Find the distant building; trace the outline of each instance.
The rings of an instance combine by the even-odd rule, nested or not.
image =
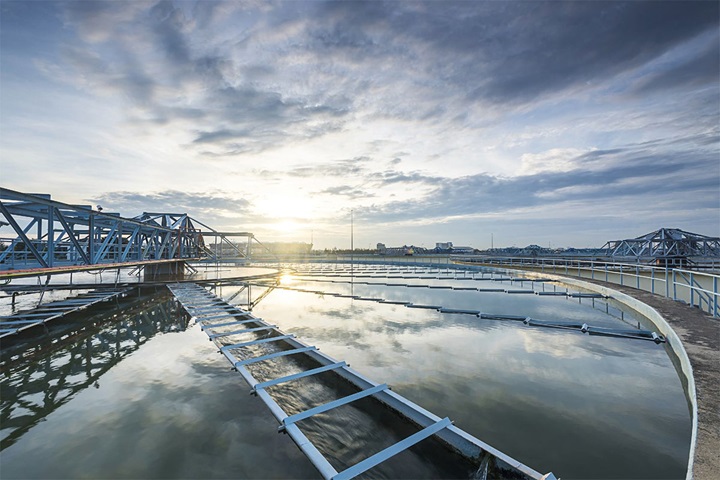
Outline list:
[[[476,251],[473,247],[461,246],[454,246],[452,242],[437,242],[433,253],[452,254],[472,254]]]
[[[406,256],[418,254],[423,254],[434,253],[431,251],[429,251],[425,248],[412,245],[404,245],[401,247],[388,247],[382,243],[377,243],[377,252],[379,255],[398,256]]]
[[[451,253],[456,254],[464,254],[462,255],[470,254],[474,254],[475,252],[475,248],[467,246],[456,246],[458,247],[453,246],[452,248],[451,246]]]
[[[383,243],[377,243],[377,252],[379,255],[398,256],[419,255],[446,254],[471,254],[475,253],[475,249],[471,247],[454,246],[452,242],[436,242],[435,247],[436,248],[430,249],[413,245],[404,245],[401,247],[388,247]]]

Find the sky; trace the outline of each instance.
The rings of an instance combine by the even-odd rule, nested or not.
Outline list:
[[[350,248],[351,222],[355,248],[374,248],[377,243],[434,247],[437,241],[482,248],[506,246],[599,247],[609,240],[632,238],[665,227],[720,237],[720,2],[614,1],[365,2],[345,1],[73,1],[61,2],[1,0],[0,5],[0,186],[28,193],[48,193],[59,202],[96,205],[130,218],[145,211],[186,213],[220,231],[252,231],[260,241],[313,241],[315,248]]]

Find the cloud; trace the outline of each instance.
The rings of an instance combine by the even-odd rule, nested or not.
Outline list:
[[[568,233],[592,210],[617,217],[639,211],[656,220],[706,216],[717,229],[712,207],[717,209],[720,77],[717,2],[260,2],[76,2],[3,2],[2,106],[0,146],[11,165],[8,176],[18,189],[46,187],[59,197],[77,183],[89,186],[82,198],[106,188],[95,200],[134,213],[148,208],[180,208],[221,221],[241,212],[245,219],[258,219],[258,212],[294,212],[330,226],[353,205],[358,218],[380,222],[384,228],[439,224],[448,225],[460,219],[493,218],[504,222],[555,221],[565,215]],[[73,158],[73,168],[45,176],[23,173],[22,164],[42,165]],[[106,165],[121,173],[113,188],[98,187],[97,176]],[[237,200],[236,187],[253,203]],[[195,202],[185,192],[200,192]]]
[[[442,62],[434,69],[455,85],[476,85],[467,91],[470,98],[507,103],[528,102],[543,94],[552,94],[589,83],[594,84],[655,59],[669,49],[717,27],[718,5],[712,2],[665,2],[652,4],[641,2],[557,2],[509,3],[494,2],[481,4],[457,4],[428,21],[428,12],[414,12],[406,16],[402,24],[409,34],[422,41],[437,52],[437,59]],[[398,31],[402,25],[394,24]]]
[[[573,160],[577,159],[584,151],[572,148],[566,149],[555,148],[548,151],[535,154],[528,153],[521,156],[521,162],[520,175],[527,175],[534,174],[546,171],[555,171],[559,172],[571,170],[577,167],[573,164]]]
[[[681,56],[657,66],[655,70],[648,73],[638,80],[632,90],[633,95],[641,95],[661,91],[675,90],[681,87],[693,87],[716,86],[718,78],[720,78],[720,39],[717,31],[698,46],[693,45],[693,49],[684,49]]]
[[[192,121],[185,127],[200,133],[188,146],[218,156],[262,151],[303,139],[315,138],[342,131],[346,123],[358,118],[395,118],[425,122],[467,123],[471,112],[458,113],[458,107],[475,103],[512,105],[535,102],[542,95],[557,95],[572,89],[595,85],[650,61],[717,26],[717,5],[712,2],[617,3],[539,2],[527,3],[445,2],[442,9],[431,3],[340,2],[276,4],[200,2],[191,8],[165,1],[154,4],[135,2],[128,9],[108,2],[70,2],[64,9],[65,24],[76,31],[81,42],[73,48],[85,55],[69,54],[65,59],[92,88],[122,93],[144,112],[141,117],[155,122]],[[703,55],[663,72],[650,72],[635,88],[637,92],[670,88],[680,83],[712,81],[718,42],[710,43]],[[242,145],[225,134],[242,131]],[[227,29],[234,20],[240,28]],[[204,33],[217,30],[215,37]]]
[[[501,213],[516,214],[520,211],[541,209],[562,211],[568,204],[580,205],[583,214],[592,212],[599,205],[609,205],[628,200],[637,204],[627,210],[653,208],[658,198],[675,198],[672,210],[681,211],[688,209],[712,209],[720,205],[720,193],[717,189],[720,179],[716,167],[716,157],[711,152],[703,156],[693,152],[676,151],[671,156],[649,150],[625,148],[576,154],[564,150],[561,157],[564,168],[558,169],[551,163],[550,168],[517,177],[502,177],[485,174],[479,174],[456,178],[441,178],[416,176],[411,180],[435,187],[424,198],[394,202],[358,209],[357,215],[369,221],[388,222],[428,219],[439,221],[457,216],[481,216]],[[546,152],[543,156],[553,155],[558,152]]]
[[[190,192],[168,190],[163,192],[143,193],[124,191],[109,192],[85,201],[102,205],[105,211],[119,212],[124,216],[133,217],[144,212],[159,213],[185,213],[206,223],[212,219],[225,216],[238,217],[248,213],[251,208],[251,204],[248,200],[235,198],[222,193]]]
[[[349,199],[368,198],[376,196],[371,192],[367,190],[357,188],[345,185],[341,185],[343,186],[338,186],[327,188],[316,193],[327,195],[347,197]]]
[[[368,163],[372,160],[368,157],[363,156],[350,159],[345,159],[311,165],[306,165],[294,167],[286,170],[275,172],[275,175],[282,175],[292,177],[307,178],[311,178],[320,176],[325,177],[349,177],[363,175],[368,171]]]

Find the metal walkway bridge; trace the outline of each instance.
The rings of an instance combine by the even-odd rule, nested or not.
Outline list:
[[[432,437],[454,454],[458,454],[480,471],[481,478],[493,477],[545,480],[556,479],[552,473],[544,475],[517,461],[454,426],[448,418],[440,418],[390,390],[387,384],[377,384],[352,369],[344,362],[338,361],[318,351],[316,347],[307,345],[250,313],[224,301],[197,284],[187,283],[169,285],[170,289],[188,313],[196,320],[237,372],[241,375],[251,388],[251,392],[259,397],[267,406],[280,424],[279,431],[287,433],[313,464],[325,479],[341,480],[354,478],[382,464],[396,455]],[[326,457],[332,452],[322,452],[299,427],[300,422],[370,397],[379,402],[396,415],[415,425],[418,431],[355,464],[338,469]],[[320,377],[321,374],[332,374],[351,385],[355,392],[306,410],[288,414],[268,390],[273,387],[311,377]],[[273,378],[265,378],[266,370],[250,370],[250,366],[263,362],[273,362],[291,357],[304,357],[305,361],[294,364],[295,373]],[[364,449],[364,445],[360,444],[356,448]]]
[[[251,232],[219,232],[184,213],[157,213],[145,212],[133,218],[122,217],[117,213],[103,212],[101,208],[94,209],[88,205],[72,205],[52,200],[48,194],[27,194],[0,187],[0,279],[72,272],[99,268],[116,268],[128,266],[152,266],[159,269],[190,261],[223,261],[244,262],[249,260],[253,241],[258,242]]]
[[[34,309],[17,313],[12,315],[0,316],[0,339],[11,335],[15,335],[32,328],[40,326],[46,327],[48,322],[60,319],[68,315],[102,303],[106,303],[115,298],[126,296],[131,291],[130,287],[120,289],[100,289],[92,290],[74,297],[44,304]]]

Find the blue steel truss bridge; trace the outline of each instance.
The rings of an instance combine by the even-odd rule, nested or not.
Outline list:
[[[132,218],[123,217],[117,213],[108,213],[88,205],[72,205],[52,200],[50,195],[24,193],[0,187],[0,280],[106,268],[116,268],[134,266],[151,269],[158,273],[171,273],[184,268],[193,269],[185,262],[226,262],[243,264],[250,261],[253,244],[261,245],[251,232],[220,232],[191,217],[186,213],[145,212]]]

